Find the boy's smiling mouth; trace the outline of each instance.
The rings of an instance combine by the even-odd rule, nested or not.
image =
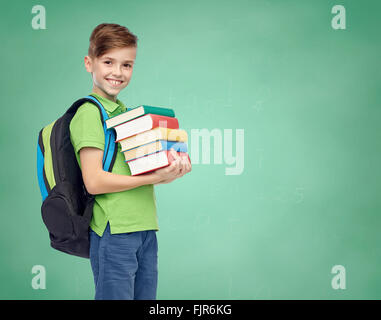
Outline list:
[[[110,85],[111,84],[113,87],[117,87],[120,86],[123,82],[124,81],[112,79],[110,78],[106,78],[106,79]]]

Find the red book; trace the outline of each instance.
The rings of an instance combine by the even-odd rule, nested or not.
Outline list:
[[[121,140],[137,134],[158,127],[162,127],[172,129],[179,129],[179,124],[177,118],[164,116],[153,114],[148,114],[116,126],[114,128],[116,132],[116,142],[119,142]]]
[[[148,172],[167,166],[175,160],[169,150],[166,150],[158,152],[152,154],[129,161],[127,161],[132,175],[137,175]],[[188,153],[184,152],[176,152],[181,157],[186,157],[190,160]]]

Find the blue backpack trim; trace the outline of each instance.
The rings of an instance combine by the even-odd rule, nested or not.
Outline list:
[[[90,95],[85,97],[86,98],[93,100],[94,102],[98,104],[102,112],[103,121],[103,126],[105,137],[105,146],[103,158],[103,167],[104,171],[109,171],[110,166],[112,162],[115,150],[116,145],[115,144],[115,134],[114,130],[109,130],[107,129],[105,121],[109,118],[107,113],[101,103],[94,97]]]
[[[37,163],[38,181],[42,197],[43,201],[48,195],[48,190],[47,190],[43,175],[44,169],[44,154],[43,154],[39,144],[37,144]]]

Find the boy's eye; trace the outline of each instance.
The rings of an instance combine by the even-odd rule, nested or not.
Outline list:
[[[124,64],[125,67],[131,68],[133,66],[130,64]],[[108,65],[112,63],[111,61],[104,61],[104,63]]]

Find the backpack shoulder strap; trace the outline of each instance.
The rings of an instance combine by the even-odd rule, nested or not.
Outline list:
[[[93,95],[89,95],[84,98],[82,98],[74,102],[72,106],[65,112],[74,115],[80,106],[84,104],[85,102],[89,102],[95,105],[99,110],[105,136],[105,147],[103,157],[103,169],[106,171],[111,172],[112,169],[115,162],[117,151],[118,150],[115,143],[115,134],[114,130],[107,129],[105,121],[109,118],[107,113],[103,106],[96,97],[92,96]]]

